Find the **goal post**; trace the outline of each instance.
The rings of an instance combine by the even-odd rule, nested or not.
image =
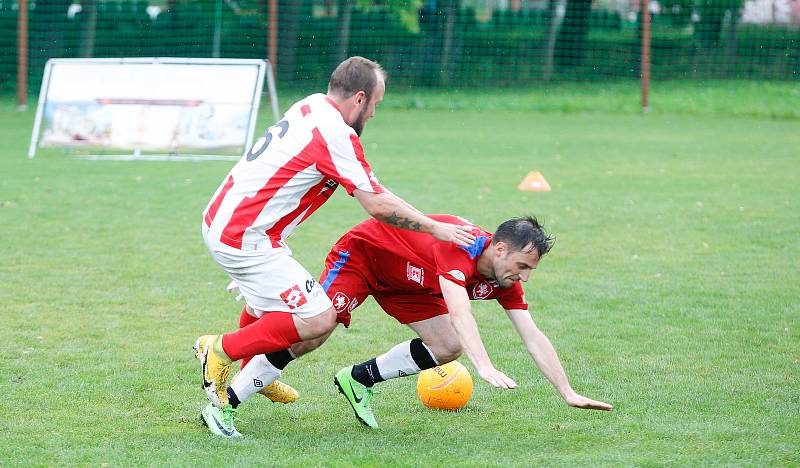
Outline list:
[[[113,59],[50,59],[45,67],[28,155],[32,159],[38,147],[59,147],[95,153],[83,155],[86,159],[200,160],[217,159],[238,159],[252,144],[265,77],[273,116],[276,122],[280,117],[272,67],[268,61],[255,59],[149,58],[117,58]]]

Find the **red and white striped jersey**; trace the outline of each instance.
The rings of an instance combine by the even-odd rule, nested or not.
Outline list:
[[[345,123],[335,103],[323,94],[314,94],[294,104],[287,112],[282,120],[268,129],[264,134],[231,170],[213,196],[204,212],[204,221],[209,229],[209,239],[218,239],[228,246],[240,249],[280,246],[282,240],[289,236],[297,226],[328,200],[340,183],[351,197],[355,189],[381,194],[383,189],[365,159],[362,146],[356,132]]]

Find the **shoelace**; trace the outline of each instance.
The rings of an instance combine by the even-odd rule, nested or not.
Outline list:
[[[228,428],[232,428],[234,427],[233,423],[235,415],[237,410],[230,406],[226,406],[222,411],[223,420],[223,424]]]
[[[371,387],[366,387],[366,393],[363,399],[362,400],[362,405],[367,409],[371,411],[371,408],[370,403],[373,395],[373,391]]]

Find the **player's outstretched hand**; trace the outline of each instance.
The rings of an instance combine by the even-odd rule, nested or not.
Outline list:
[[[464,226],[441,222],[437,222],[432,235],[439,240],[452,242],[460,246],[471,246],[475,240],[475,235],[471,233],[472,227],[468,226]]]
[[[608,411],[613,411],[613,406],[604,402],[593,400],[583,396],[576,393],[564,399],[568,404],[573,407],[584,409],[590,409]]]
[[[478,370],[479,375],[487,382],[497,388],[506,389],[513,389],[517,387],[516,382],[502,372],[492,367],[484,369]]]

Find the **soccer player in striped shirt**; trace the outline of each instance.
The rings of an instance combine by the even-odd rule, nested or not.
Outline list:
[[[286,238],[324,203],[339,185],[358,201],[369,215],[382,222],[402,229],[426,233],[434,238],[460,245],[470,245],[475,239],[468,228],[431,219],[383,187],[367,163],[359,137],[385,93],[385,73],[378,64],[362,57],[351,57],[340,64],[332,73],[327,94],[314,94],[294,104],[281,120],[265,132],[225,177],[204,211],[202,226],[203,238],[212,256],[235,282],[246,304],[240,318],[240,329],[231,333],[200,336],[195,343],[196,355],[202,366],[203,386],[211,403],[201,413],[211,432],[228,437],[239,435],[233,424],[234,409],[229,404],[227,379],[232,363],[252,356],[266,354],[278,364],[291,355],[287,349],[294,343],[323,336],[336,327],[336,313],[330,300],[311,274],[292,257]]]

